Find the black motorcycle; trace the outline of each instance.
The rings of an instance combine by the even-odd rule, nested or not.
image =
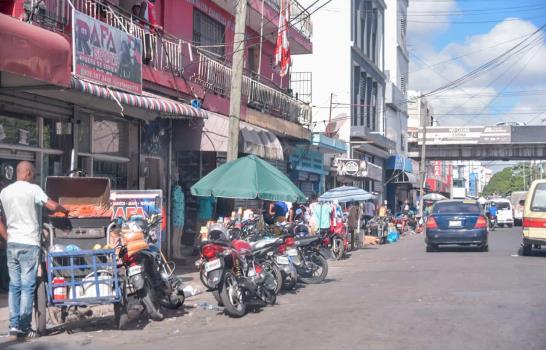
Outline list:
[[[322,248],[322,238],[319,236],[310,236],[308,237],[301,237],[295,238],[293,247],[287,247],[286,253],[295,267],[300,281],[307,284],[317,284],[322,282],[327,277],[328,271],[327,255]]]
[[[185,298],[181,279],[176,276],[172,268],[156,245],[157,239],[152,231],[161,221],[161,217],[158,216],[149,220],[135,218],[128,221],[117,219],[114,227],[120,235],[118,242],[119,256],[126,271],[127,281],[132,287],[141,303],[150,317],[156,321],[161,321],[164,317],[160,310],[160,306],[170,309],[177,309],[183,305]]]

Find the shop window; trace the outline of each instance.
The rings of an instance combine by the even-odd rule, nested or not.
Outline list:
[[[92,153],[97,154],[106,154],[120,156],[127,156],[128,154],[129,136],[127,123],[123,121],[118,121],[100,117],[95,117],[92,130]]]
[[[93,159],[93,176],[98,177],[106,177],[110,179],[112,189],[127,189],[127,164],[123,163],[111,162]]]
[[[18,118],[3,116],[0,115],[0,143],[23,145],[24,146],[38,146],[37,137],[37,128],[36,119],[25,118],[17,117]]]

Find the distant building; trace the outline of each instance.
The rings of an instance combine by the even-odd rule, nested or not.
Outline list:
[[[396,148],[396,143],[387,137],[384,102],[386,85],[385,62],[385,14],[386,4],[381,0],[334,0],[313,15],[315,23],[326,23],[313,29],[313,57],[299,56],[294,59],[294,70],[311,70],[313,77],[312,85],[314,110],[313,118],[316,130],[324,130],[329,121],[333,119],[328,128],[349,143],[348,158],[363,160],[373,168],[366,176],[351,178],[338,178],[336,184],[345,183],[359,186],[369,191],[377,192],[382,199],[384,190],[384,169],[386,161]]]

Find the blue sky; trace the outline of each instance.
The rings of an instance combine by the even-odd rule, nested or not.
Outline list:
[[[494,0],[492,1],[469,0],[465,1],[456,1],[457,7],[461,12],[461,16],[449,16],[453,22],[466,22],[493,21],[489,23],[468,23],[462,24],[456,23],[452,23],[450,29],[436,38],[434,46],[439,49],[452,42],[464,40],[469,35],[488,32],[502,19],[510,17],[518,17],[524,19],[530,19],[537,27],[543,24],[546,20],[546,4],[544,0],[525,0],[516,2],[508,0]],[[522,7],[514,10],[514,7]]]
[[[408,19],[408,43],[410,51],[410,88],[426,93],[461,77],[506,51],[523,40],[546,22],[546,2],[538,0],[522,0],[518,2],[503,0],[410,0]],[[546,47],[543,32],[530,36],[519,51],[505,62],[477,75],[475,79],[430,98],[436,115],[442,125],[493,124],[500,121],[520,121],[535,124],[546,124]]]

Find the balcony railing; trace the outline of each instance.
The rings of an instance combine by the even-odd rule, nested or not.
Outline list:
[[[101,0],[72,0],[75,9],[87,15],[141,39],[144,63],[157,69],[171,71],[179,76],[183,73],[182,43],[179,39],[150,30],[150,25],[140,20],[136,20],[122,9]],[[31,22],[45,27],[51,30],[70,32],[71,28],[71,8],[67,0],[30,0],[30,8],[34,9],[30,17]]]
[[[309,13],[298,1],[294,0],[290,0],[291,4],[290,13],[291,15],[290,22],[294,29],[295,29],[307,38],[310,39],[312,35],[313,29],[311,18]],[[271,7],[280,12],[280,0],[265,0]]]
[[[247,105],[252,108],[276,115],[286,120],[299,123],[303,125],[309,125],[311,121],[311,107],[281,91],[249,77],[250,76],[243,75],[242,94]],[[232,70],[228,66],[209,57],[204,52],[198,52],[198,69],[192,79],[200,84],[207,89],[225,97],[229,97],[230,91]]]

